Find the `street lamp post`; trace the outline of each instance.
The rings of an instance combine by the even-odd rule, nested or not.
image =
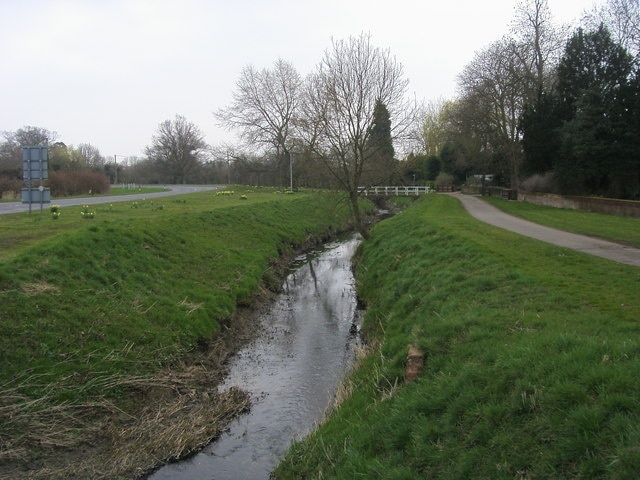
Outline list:
[[[292,170],[293,154],[291,153],[290,152],[289,157],[290,183],[290,192],[293,192],[293,175]]]
[[[118,174],[117,155],[114,154],[115,171],[114,186],[117,186],[118,180]]]

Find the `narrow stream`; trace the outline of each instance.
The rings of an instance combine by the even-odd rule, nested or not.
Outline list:
[[[322,418],[340,382],[354,355],[354,348],[357,341],[352,328],[358,321],[357,316],[355,287],[351,271],[351,258],[360,240],[354,237],[347,241],[328,245],[323,251],[300,258],[299,266],[285,279],[283,290],[269,310],[260,319],[264,330],[260,337],[237,354],[231,364],[229,376],[220,388],[225,389],[237,385],[248,392],[252,399],[251,411],[235,420],[221,437],[194,456],[181,462],[164,466],[147,478],[154,480],[184,479],[193,480],[224,480],[228,479],[265,480],[294,440],[304,437]]]

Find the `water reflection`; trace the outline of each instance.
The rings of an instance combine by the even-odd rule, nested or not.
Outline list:
[[[253,402],[251,412],[238,418],[221,437],[198,454],[180,463],[165,466],[148,478],[155,480],[179,479],[200,480],[217,480],[232,479],[265,480],[294,439],[303,437],[322,417],[353,355],[354,338],[349,333],[356,316],[356,295],[351,269],[351,258],[359,242],[355,237],[345,242],[331,245],[319,255],[311,257],[285,279],[283,291],[267,314],[260,319],[264,327],[264,334],[251,345],[241,351],[233,360],[229,377],[221,388],[237,385],[249,392]]]

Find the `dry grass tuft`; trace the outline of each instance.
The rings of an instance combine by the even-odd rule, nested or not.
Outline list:
[[[184,307],[186,310],[188,315],[190,315],[197,311],[201,309],[203,305],[203,303],[199,303],[191,302],[186,298],[184,298],[180,303],[179,301],[179,306]]]
[[[326,413],[326,417],[332,412],[338,409],[351,395],[355,387],[353,381],[348,373],[338,386],[334,395],[333,400]],[[355,354],[353,362],[349,369],[350,371],[354,371],[358,370],[364,359],[372,353],[379,346],[375,345],[370,345],[360,344],[355,346]]]
[[[138,401],[127,408],[116,405],[105,398],[82,404],[53,404],[47,395],[35,400],[20,395],[21,388],[28,384],[32,385],[39,379],[30,377],[23,379],[21,384],[2,389],[0,396],[0,422],[3,426],[0,439],[0,478],[58,479],[75,478],[107,479],[124,477],[133,478],[147,473],[159,465],[189,456],[217,437],[232,418],[249,408],[250,402],[247,394],[236,387],[218,394],[207,368],[193,365],[177,372],[169,371],[153,376],[107,376],[93,380],[108,389],[127,389]],[[45,391],[53,392],[58,386],[51,385]]]
[[[43,280],[33,282],[27,282],[23,283],[21,288],[24,293],[28,296],[33,296],[46,293],[59,293],[59,288]]]
[[[247,394],[236,387],[222,394],[202,392],[183,395],[166,404],[154,404],[143,409],[139,418],[113,434],[122,441],[113,449],[113,458],[118,459],[118,464],[113,464],[114,470],[113,474],[125,472],[140,475],[151,470],[159,464],[166,463],[179,460],[195,453],[220,435],[222,430],[231,419],[249,408],[250,404]]]

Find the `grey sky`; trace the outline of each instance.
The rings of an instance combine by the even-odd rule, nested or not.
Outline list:
[[[419,99],[451,98],[455,95],[456,77],[476,52],[507,33],[517,0],[472,0],[327,0],[312,2],[297,0],[0,0],[0,47],[2,62],[0,81],[0,131],[14,131],[29,124],[58,132],[58,139],[71,146],[86,142],[98,147],[103,155],[142,155],[159,123],[180,114],[198,126],[211,144],[234,141],[233,135],[217,127],[212,112],[229,104],[242,67],[250,64],[257,68],[269,67],[280,57],[292,63],[303,76],[312,71],[333,38],[339,39],[370,32],[374,45],[389,49],[403,65],[412,92]],[[567,22],[575,19],[594,4],[594,0],[548,0],[555,19]]]

